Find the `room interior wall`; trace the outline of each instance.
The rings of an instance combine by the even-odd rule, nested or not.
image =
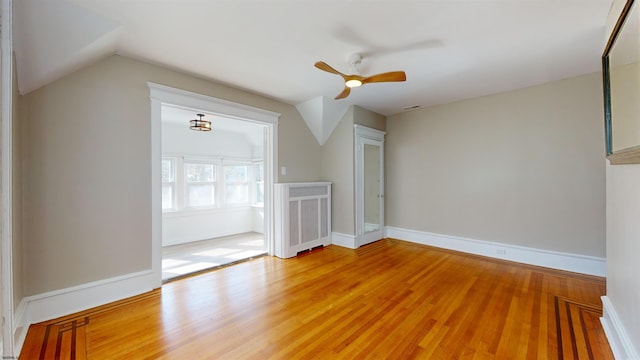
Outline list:
[[[354,219],[355,215],[354,202],[354,177],[353,138],[353,121],[354,107],[350,107],[337,125],[329,138],[323,146],[321,150],[322,156],[321,158],[322,180],[328,181],[332,182],[332,216],[331,223],[333,232],[349,235],[354,235],[355,226]]]
[[[150,107],[148,81],[240,103],[280,113],[278,132],[278,166],[287,166],[287,174],[275,181],[313,181],[319,179],[320,147],[294,107],[268,98],[121,56],[114,55],[26,95],[22,104],[24,124],[22,141],[23,163],[25,296],[36,294],[151,269],[150,166]]]
[[[625,339],[626,348],[617,350],[627,351],[627,357],[640,356],[640,292],[640,279],[637,275],[640,271],[640,223],[637,218],[640,213],[640,164],[626,165],[610,165],[607,161],[607,186],[606,199],[607,238],[606,242],[607,264],[607,281],[606,298],[608,302],[604,301],[606,323],[611,320],[608,316],[614,313],[617,321],[614,325],[619,325],[609,331],[607,335],[612,346],[621,345],[616,340]],[[626,1],[622,0],[615,0],[607,20],[607,38],[609,37]],[[621,358],[622,354],[615,354]]]
[[[605,175],[603,161],[604,136],[601,117],[602,109],[601,74],[591,74],[510,92],[411,111],[392,116],[387,121],[388,131],[386,141],[387,212],[386,225],[400,228],[561,252],[600,257],[605,256]]]
[[[369,110],[358,106],[353,106],[353,124],[363,125],[364,126],[382,131],[387,131],[387,118],[382,115]]]
[[[219,208],[207,210],[189,211],[163,214],[162,245],[167,246],[175,245],[233,235],[252,232],[254,228],[254,221],[257,216],[256,212],[252,206],[239,206],[230,208]]]
[[[616,329],[620,332],[625,332],[635,348],[635,352],[640,355],[640,302],[640,280],[637,275],[640,271],[640,223],[637,218],[640,213],[640,165],[607,165],[607,285],[606,296],[616,314],[622,329]]]

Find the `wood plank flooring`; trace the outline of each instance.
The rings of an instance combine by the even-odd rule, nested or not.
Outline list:
[[[355,250],[331,246],[295,258],[284,260],[267,256],[167,284],[160,290],[30,327],[20,359],[613,359],[598,318],[602,312],[600,298],[605,292],[605,279],[472,256],[391,239],[386,239]]]

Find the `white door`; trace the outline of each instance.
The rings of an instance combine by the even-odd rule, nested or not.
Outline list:
[[[384,149],[383,143],[384,132],[360,126],[356,126],[356,205],[357,247],[379,240],[384,237]]]

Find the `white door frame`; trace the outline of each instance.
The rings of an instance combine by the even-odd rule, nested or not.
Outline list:
[[[355,206],[356,210],[356,248],[369,243],[384,238],[384,137],[386,133],[382,131],[356,124],[354,125],[355,145],[355,180],[356,202]],[[380,147],[380,157],[379,161],[380,173],[379,203],[380,225],[377,231],[365,232],[365,225],[364,202],[364,144],[376,145]]]
[[[1,127],[2,131],[1,148],[2,155],[1,162],[1,209],[2,213],[1,218],[2,227],[1,240],[1,269],[2,273],[1,280],[2,318],[3,322],[2,329],[2,357],[8,359],[14,359],[14,330],[13,277],[13,226],[13,190],[12,186],[13,176],[13,85],[13,62],[12,29],[12,0],[2,0],[0,11],[2,15],[1,22],[1,73],[2,81],[1,88],[2,92]]]
[[[273,228],[273,184],[275,180],[275,169],[277,169],[277,138],[278,120],[281,114],[274,112],[183,90],[148,82],[151,102],[151,190],[152,260],[152,269],[154,281],[154,287],[160,287],[162,283],[162,225],[161,182],[161,160],[162,156],[161,139],[161,108],[163,103],[181,106],[201,110],[207,113],[261,124],[266,126],[264,144],[264,233],[269,255],[274,255],[275,246]]]

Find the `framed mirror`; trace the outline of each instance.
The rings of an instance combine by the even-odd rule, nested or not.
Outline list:
[[[640,20],[638,7],[635,0],[627,0],[608,41],[602,57],[606,146],[607,157],[612,164],[631,164],[640,163]]]

